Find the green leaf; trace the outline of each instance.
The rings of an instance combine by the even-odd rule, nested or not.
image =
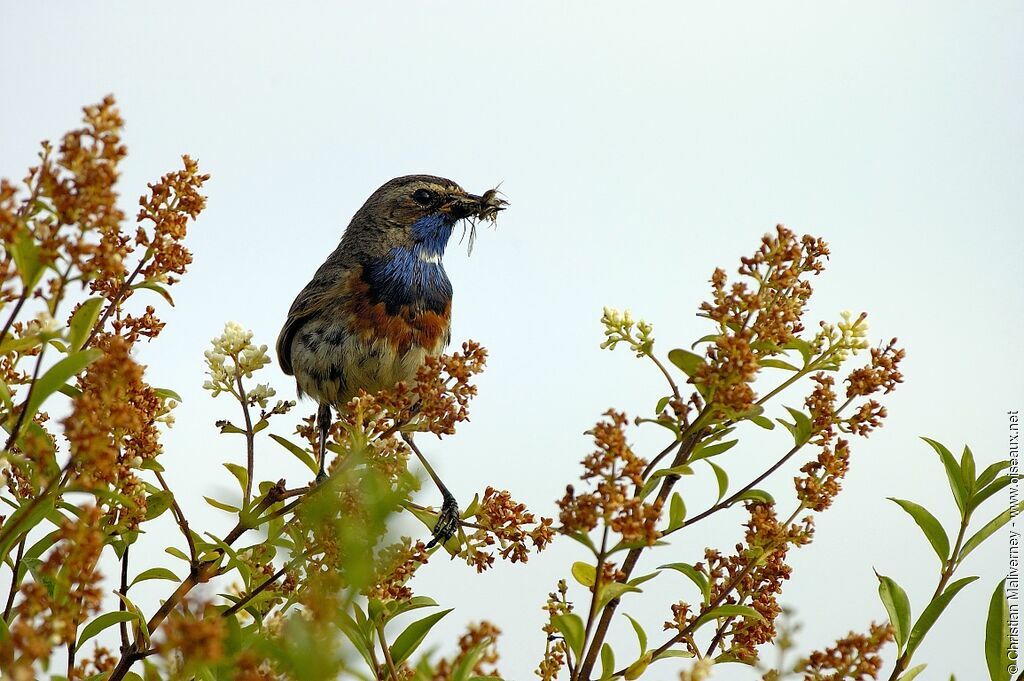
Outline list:
[[[927,666],[927,664],[920,664],[906,671],[904,674],[899,677],[898,681],[911,681],[919,675]]]
[[[585,629],[582,619],[577,615],[573,613],[567,613],[552,617],[552,623],[562,634],[566,643],[573,652],[579,657],[583,649]]]
[[[759,359],[757,364],[761,367],[783,369],[793,371],[799,371],[799,368],[789,363],[779,359],[767,358],[763,359]]]
[[[602,609],[612,600],[619,597],[628,592],[642,593],[642,590],[630,584],[618,582],[611,582],[600,587],[600,597],[598,603],[598,610]]]
[[[319,470],[317,464],[310,453],[296,445],[284,437],[274,434],[270,434],[270,438],[282,446],[309,468],[311,472],[315,473]]]
[[[638,639],[640,651],[640,658],[644,655],[647,650],[648,639],[645,631],[640,623],[630,615],[624,613],[624,616],[630,621]]]
[[[227,512],[236,514],[240,512],[239,508],[217,500],[207,496],[203,496],[207,503],[216,508]]]
[[[984,487],[994,480],[999,473],[1004,469],[1010,466],[1010,460],[1003,460],[992,464],[985,469],[977,478],[977,488],[980,489]]]
[[[971,498],[968,504],[969,511],[973,511],[991,496],[1005,488],[1011,481],[1011,476],[1007,475],[998,478],[990,484],[979,490]]]
[[[169,569],[162,567],[153,567],[142,572],[133,580],[129,586],[133,586],[137,583],[150,580],[156,580],[179,581],[179,578]]]
[[[989,537],[1010,521],[1013,516],[1024,511],[1024,502],[1020,502],[1015,509],[1008,509],[997,516],[971,537],[964,543],[959,556],[957,562],[962,562],[965,557]]]
[[[814,354],[813,346],[807,341],[800,338],[793,338],[783,346],[786,349],[795,349],[800,353],[804,361],[805,366],[809,363]]]
[[[69,323],[68,342],[71,351],[78,351],[87,339],[99,315],[104,299],[100,297],[94,297],[86,300],[74,313]]]
[[[907,648],[908,654],[913,654],[935,622],[958,592],[977,578],[972,576],[958,580],[945,589],[943,593],[937,597],[927,606],[918,619],[911,632]]]
[[[976,466],[973,454],[968,446],[965,446],[961,457],[960,466],[962,475],[968,494],[974,493],[976,482]]]
[[[681,573],[687,577],[698,587],[702,594],[705,602],[709,600],[710,586],[707,577],[701,572],[695,569],[691,564],[681,563],[672,563],[659,566],[659,569],[671,569]]]
[[[699,367],[706,363],[703,357],[687,350],[679,349],[673,349],[667,354],[670,361],[687,375],[692,378]]]
[[[773,430],[776,424],[770,419],[761,415],[748,416],[747,419],[762,428],[769,430]]]
[[[774,497],[769,493],[767,491],[755,488],[747,491],[737,497],[736,502],[748,500],[762,502],[768,504],[774,504],[775,502]]]
[[[668,531],[673,531],[683,526],[686,514],[686,509],[684,501],[679,493],[676,492],[672,494],[670,505]]]
[[[84,627],[79,636],[76,647],[80,649],[83,644],[109,627],[122,622],[127,622],[138,619],[136,613],[125,611],[113,611],[101,615],[97,617]]]
[[[962,517],[965,512],[966,506],[966,500],[968,496],[966,484],[963,478],[960,466],[947,448],[939,442],[923,437],[922,439],[932,447],[939,456],[942,463],[946,471],[950,487]]]
[[[246,467],[233,463],[223,463],[224,467],[235,477],[239,484],[240,490],[244,493],[245,488],[248,481],[248,473]]]
[[[711,444],[703,444],[697,447],[689,459],[691,463],[698,460],[714,457],[727,451],[737,444],[738,440],[734,439],[726,442],[718,442]]]
[[[803,412],[790,407],[785,407],[794,419],[795,429],[793,433],[795,444],[802,445],[806,443],[810,438],[813,426],[809,417]]]
[[[175,401],[179,403],[184,402],[177,392],[167,388],[153,388],[154,392],[158,397]]]
[[[400,634],[390,648],[394,662],[398,665],[409,657],[423,641],[434,625],[454,609],[448,609],[428,616],[412,623]]]
[[[896,640],[899,650],[903,650],[909,638],[911,627],[911,609],[909,599],[905,591],[892,578],[875,573],[879,581],[879,595],[888,614],[890,622],[894,630]]]
[[[68,380],[82,371],[91,363],[102,355],[101,350],[91,349],[70,354],[53,365],[35,384],[27,404],[25,418],[31,419],[46,399],[61,388]]]
[[[152,520],[158,517],[170,507],[173,501],[173,494],[168,491],[159,491],[147,497],[146,516],[146,520]]]
[[[596,581],[596,568],[588,563],[578,561],[573,563],[571,570],[573,576],[580,585],[587,587],[592,587]]]
[[[615,671],[615,659],[613,650],[608,643],[604,643],[601,650],[601,661],[602,667],[601,680],[604,681],[611,678]]]
[[[718,497],[717,501],[721,501],[725,494],[728,488],[728,476],[725,470],[710,460],[706,460],[713,470],[718,484]]]
[[[698,628],[709,621],[724,617],[740,617],[753,619],[765,622],[765,618],[751,606],[735,605],[729,604],[716,607],[699,617],[695,625],[694,630]]]
[[[915,503],[897,498],[889,497],[891,501],[895,502],[911,516],[921,529],[937,554],[942,564],[949,558],[950,546],[947,534],[937,519],[925,508]]]
[[[1009,669],[1010,665],[1009,653],[1011,646],[1009,624],[1009,611],[1007,599],[1005,593],[1005,580],[1001,580],[997,585],[991,599],[986,622],[985,655],[991,681],[1009,681],[1010,677]]]
[[[7,249],[14,260],[19,274],[26,289],[34,289],[44,270],[40,258],[40,249],[32,233],[27,229],[19,229],[11,242],[7,244]]]
[[[156,292],[162,296],[173,308],[174,302],[168,290],[163,286],[157,283],[149,281],[146,281],[132,286],[132,290],[147,289]]]

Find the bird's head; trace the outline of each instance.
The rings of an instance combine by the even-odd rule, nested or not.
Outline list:
[[[425,175],[412,175],[396,178],[386,183],[374,192],[354,217],[349,230],[371,231],[364,236],[373,238],[378,248],[387,251],[396,248],[415,249],[426,257],[441,256],[456,224],[463,219],[491,219],[507,205],[493,190],[481,196],[468,193],[453,181],[440,177]]]

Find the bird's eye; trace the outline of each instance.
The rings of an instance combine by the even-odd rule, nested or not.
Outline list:
[[[422,206],[429,206],[434,200],[434,194],[429,190],[421,188],[415,191],[412,196],[415,202]]]

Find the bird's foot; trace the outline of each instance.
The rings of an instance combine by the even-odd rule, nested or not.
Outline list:
[[[455,533],[459,527],[460,515],[460,511],[456,500],[450,493],[444,493],[441,509],[437,521],[432,532],[433,537],[426,546],[427,550],[438,544],[444,545]]]
[[[325,470],[321,469],[316,476],[312,486],[320,486],[329,478]]]

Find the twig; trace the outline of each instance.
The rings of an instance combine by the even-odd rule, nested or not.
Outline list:
[[[126,543],[121,561],[121,577],[120,592],[123,596],[127,596],[128,586],[127,578],[128,578],[129,553],[130,545]],[[127,622],[123,621],[119,623],[121,643],[121,649],[122,655],[128,648],[129,644],[127,626]],[[124,613],[127,609],[124,598],[119,599],[119,611]]]
[[[388,645],[386,639],[383,623],[378,621],[376,627],[382,650],[384,655],[390,678],[394,681],[399,681],[398,674]]]
[[[243,506],[247,506],[251,500],[252,482],[254,471],[254,435],[247,395],[242,382],[241,374],[236,374],[236,384],[239,392],[238,396],[241,404],[246,428],[245,427],[247,462],[247,475],[244,493]],[[238,359],[236,356],[235,361],[237,366]]]
[[[113,312],[124,300],[123,298],[130,288],[133,280],[140,273],[144,266],[148,261],[150,254],[148,250],[140,260],[136,267],[121,285],[115,293],[114,297],[109,299],[110,302],[100,318],[94,325],[90,334],[82,345],[82,349],[89,347],[97,335],[102,329],[110,316]]]
[[[217,565],[220,560],[219,556],[214,559],[194,566],[188,575],[165,601],[147,623],[147,628],[152,636],[168,616],[196,585],[206,582],[217,574]],[[286,488],[283,478],[269,489],[262,501],[255,507],[251,513],[241,518],[223,540],[226,545],[230,546],[245,532],[257,526],[249,518],[258,518],[260,513],[279,500],[279,496]],[[121,681],[128,672],[133,664],[146,655],[138,650],[139,642],[135,641],[122,655],[107,681]]]
[[[180,506],[162,475],[160,471],[153,470],[163,490],[169,494],[171,498],[171,508],[179,527],[187,542],[190,554],[192,565],[198,564],[198,556],[197,552],[189,525]]]
[[[223,618],[233,615],[243,608],[256,596],[261,593],[286,573],[290,569],[294,567],[299,561],[311,555],[308,552],[301,554],[285,565],[272,575],[265,580],[249,593],[222,613]]]
[[[44,344],[40,348],[36,363],[34,368],[31,382],[25,398],[21,406],[22,407],[14,426],[11,430],[8,438],[4,447],[4,451],[11,451],[11,448],[17,440],[26,417],[29,403],[38,382],[38,378],[41,370],[42,360],[47,346]]]
[[[20,571],[20,567],[27,538],[27,535],[20,540],[15,560],[13,565],[11,583],[3,615],[4,622],[9,622],[9,618],[19,583],[18,575]]]

